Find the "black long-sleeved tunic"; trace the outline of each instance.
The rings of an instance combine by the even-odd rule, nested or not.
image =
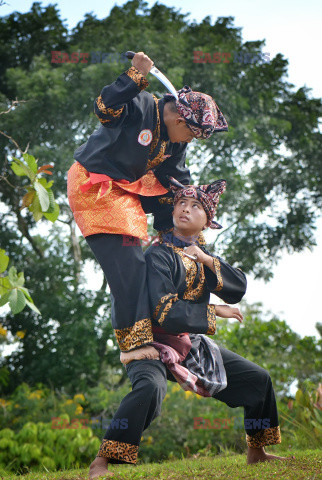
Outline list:
[[[118,77],[114,83],[105,86],[94,103],[94,110],[101,123],[100,127],[92,133],[87,141],[76,149],[74,157],[87,171],[107,175],[116,180],[124,179],[134,183],[151,169],[164,188],[168,188],[169,184],[166,174],[172,176],[184,184],[190,184],[190,173],[185,164],[187,143],[171,143],[163,119],[163,113],[165,98],[158,99],[153,95],[143,90],[148,86],[148,80],[133,66]],[[172,226],[171,205],[161,197],[141,197],[141,202],[145,213],[153,213],[155,217],[154,227],[158,230],[164,230]]]
[[[166,332],[175,334],[187,332],[192,333],[202,333],[212,335],[216,333],[216,319],[215,306],[209,303],[210,293],[213,293],[227,303],[234,304],[240,301],[246,292],[246,276],[240,269],[232,267],[220,257],[212,256],[216,274],[209,268],[183,255],[183,248],[190,245],[175,237],[172,232],[164,235],[161,244],[151,246],[146,250],[145,255],[147,266],[147,279],[153,324],[162,327]],[[205,252],[209,253],[203,246],[199,245]]]

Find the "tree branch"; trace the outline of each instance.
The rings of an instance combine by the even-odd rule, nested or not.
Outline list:
[[[0,134],[12,141],[12,142],[16,147],[22,154],[22,155],[26,153],[29,147],[29,141],[26,148],[24,151],[23,151],[18,144],[13,138],[2,131],[0,131]],[[0,115],[10,113],[11,110],[16,107],[20,104],[22,103],[26,103],[28,101],[22,100],[18,100],[16,97],[16,100],[11,101],[11,104],[8,110],[0,112]],[[1,3],[1,0],[0,1],[0,6],[1,6],[5,3]]]
[[[81,255],[81,251],[80,246],[77,235],[76,236],[75,223],[73,220],[69,223],[70,229],[71,241],[72,245],[73,255],[76,266],[76,279],[78,285],[80,281],[81,263],[82,258]]]
[[[13,138],[2,131],[0,129],[0,134],[6,137],[7,138],[13,142],[16,147],[21,153],[22,155],[26,153],[29,147],[29,141],[26,148],[24,151],[23,151],[18,144]],[[4,113],[3,111],[2,113]]]
[[[42,259],[44,258],[44,254],[43,252],[38,246],[33,238],[30,234],[28,225],[27,223],[21,214],[20,208],[19,205],[19,201],[17,197],[16,198],[15,196],[14,201],[13,209],[17,217],[18,227],[18,228],[21,233],[30,243],[33,249],[38,256]]]

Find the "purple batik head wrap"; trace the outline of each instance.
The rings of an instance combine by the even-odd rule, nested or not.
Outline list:
[[[221,194],[226,190],[226,180],[221,179],[207,185],[201,185],[197,186],[191,185],[184,185],[179,182],[173,177],[167,176],[170,183],[169,187],[174,195],[174,204],[182,197],[196,198],[202,205],[208,218],[207,227],[214,229],[219,229],[223,227],[212,219],[215,215]]]
[[[212,97],[204,93],[192,91],[191,87],[186,85],[177,92],[179,98],[176,102],[176,106],[179,113],[185,120],[187,125],[193,133],[196,138],[208,138],[215,132],[228,131],[228,123]],[[171,96],[175,98],[172,94],[167,94],[164,96],[168,98]]]

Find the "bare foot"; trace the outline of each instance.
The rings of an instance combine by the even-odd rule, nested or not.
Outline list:
[[[151,359],[151,360],[156,359],[160,359],[160,353],[157,349],[150,345],[146,346],[144,346],[137,349],[125,352],[121,351],[120,356],[120,361],[125,365],[129,363],[134,360]]]
[[[96,457],[94,461],[91,463],[89,471],[89,479],[91,480],[103,476],[107,477],[108,476],[112,477],[115,474],[109,471],[108,470],[108,463],[107,458],[103,457]]]
[[[252,464],[260,462],[271,461],[279,460],[282,461],[287,461],[295,459],[295,456],[287,457],[282,457],[269,454],[265,452],[264,447],[258,448],[256,448],[248,447],[247,458],[247,464]]]

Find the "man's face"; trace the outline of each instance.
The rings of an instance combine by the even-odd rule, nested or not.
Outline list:
[[[182,197],[174,204],[173,218],[173,222],[176,230],[184,236],[188,236],[199,235],[199,234],[207,224],[207,216],[203,207],[201,203],[197,200],[193,198],[187,197]]]
[[[176,119],[175,117],[172,122],[167,125],[167,129],[169,137],[171,143],[178,143],[183,142],[190,143],[193,138],[195,138],[193,132],[189,128],[183,118],[178,115]]]

